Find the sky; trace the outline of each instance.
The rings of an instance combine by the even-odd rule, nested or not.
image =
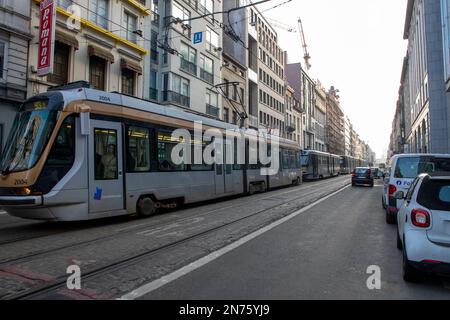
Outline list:
[[[403,39],[403,34],[407,0],[292,0],[291,2],[263,13],[266,16],[287,25],[297,28],[299,16],[302,20],[306,39],[311,57],[311,76],[315,79],[319,79],[326,89],[333,85],[340,90],[341,106],[361,138],[369,144],[379,158],[386,154],[398,95],[403,59],[406,55],[407,41]],[[276,28],[281,48],[288,52],[288,63],[303,62],[303,49],[301,45],[299,33],[290,33],[280,28]],[[261,11],[286,1],[284,0],[273,0],[258,7]]]

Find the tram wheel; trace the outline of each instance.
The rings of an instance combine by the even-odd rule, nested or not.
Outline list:
[[[154,202],[151,198],[147,197],[143,197],[145,198],[141,198],[138,203],[138,214],[143,217],[148,217],[154,215],[156,211],[155,203]]]

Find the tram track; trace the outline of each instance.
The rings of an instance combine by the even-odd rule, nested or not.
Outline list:
[[[123,228],[119,228],[117,232],[113,234],[73,244],[51,249],[38,251],[30,255],[18,257],[8,260],[0,260],[0,267],[6,263],[17,261],[28,256],[32,256],[70,248],[77,245],[89,244],[98,240],[107,239],[113,236],[122,234],[121,231],[133,230],[139,230],[142,228],[162,226],[173,221],[171,216],[167,219],[165,219],[159,223],[155,224],[151,222],[142,223],[135,225],[126,226]],[[252,196],[254,201],[262,201],[274,197],[301,191],[310,187],[318,187],[329,184],[330,180],[323,181],[304,184],[293,189],[289,188],[276,189],[267,193],[257,194]],[[19,242],[39,239],[67,233],[68,232],[81,230],[70,226],[73,230],[62,230],[40,235],[28,235],[20,236],[10,239],[0,240],[0,248],[3,246],[13,244]],[[221,207],[203,212],[196,211],[188,215],[183,215],[180,222],[188,220],[194,217],[204,216],[215,212],[238,207],[245,201],[239,201],[236,204],[225,207]],[[191,205],[181,209],[192,210],[198,208]],[[244,199],[246,197],[237,197],[236,200]],[[90,221],[91,223],[95,223],[95,221]],[[128,225],[128,222],[123,223]],[[287,192],[286,189],[290,189]]]
[[[83,272],[83,282],[96,277],[119,269],[126,268],[172,248],[209,235],[262,214],[280,206],[280,202],[274,205],[219,225],[184,237],[175,241],[170,242],[146,251],[135,254],[116,261],[107,263]],[[49,293],[65,287],[67,276],[66,274],[55,277],[53,281],[50,281],[44,284],[33,287],[25,291],[2,297],[2,299],[32,299],[40,296],[44,296]],[[57,251],[86,245],[109,238],[117,236],[117,234],[113,234],[97,239],[60,248]],[[55,249],[45,253],[38,253],[21,258],[15,259],[9,261],[17,262],[21,259],[27,259],[36,257],[48,253],[55,253]],[[339,189],[349,184],[337,183],[330,188],[332,189]],[[317,200],[317,197],[313,198],[301,204],[301,208]],[[301,197],[306,197],[319,193],[315,190],[301,195]],[[269,196],[260,197],[264,199],[279,196],[291,192],[285,192],[280,194],[273,194]],[[298,207],[292,207],[285,213],[288,214],[299,209]],[[126,233],[131,232],[135,232],[141,230],[141,228],[131,230],[127,230]],[[181,222],[193,217],[192,216],[176,221]],[[325,196],[327,192],[323,192],[318,198]],[[203,215],[210,214],[210,211],[203,213]],[[0,266],[7,264],[7,262],[3,262]],[[296,197],[289,201],[300,198]],[[214,210],[216,212],[221,210]]]

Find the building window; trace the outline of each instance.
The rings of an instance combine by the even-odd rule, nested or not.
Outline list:
[[[179,76],[175,74],[171,74],[171,86],[170,90],[166,90],[169,83],[168,76],[166,73],[164,76],[164,96],[162,100],[175,103],[186,107],[190,107],[190,82],[186,79]]]
[[[237,101],[237,85],[235,84],[233,84],[233,87],[232,100]]]
[[[157,41],[158,33],[154,31],[152,31],[151,34],[151,62],[158,64],[158,45]]]
[[[209,27],[207,25],[206,30],[206,45],[208,50],[213,51],[214,49],[219,47],[219,35],[215,32]]]
[[[224,108],[223,111],[223,121],[227,122],[228,124],[229,120],[229,110],[228,108]]]
[[[108,0],[90,0],[89,3],[89,20],[105,29],[108,29],[108,7],[109,5]]]
[[[6,55],[7,50],[7,44],[4,42],[0,41],[0,80],[4,80],[6,79],[7,63],[7,58],[6,60],[7,54]]]
[[[181,69],[195,75],[197,75],[197,66],[196,62],[197,56],[197,51],[189,46],[183,43],[181,43],[181,60],[180,65]]]
[[[134,71],[127,69],[122,69],[122,78],[121,76],[122,84],[122,93],[129,95],[134,95],[135,93],[135,83],[136,75]]]
[[[54,63],[53,74],[47,75],[47,81],[57,85],[67,84],[68,80],[69,58],[71,50],[69,46],[59,42],[56,42],[54,52]]]
[[[128,152],[126,156],[127,162],[127,172],[145,172],[150,171],[150,154],[149,129],[137,127],[128,127]]]
[[[176,2],[173,2],[172,11],[172,15],[174,18],[178,18],[184,21],[183,23],[186,24],[190,24],[190,22],[189,20],[191,16],[190,12],[186,9]],[[186,21],[183,20],[188,20]]]
[[[219,108],[217,108],[218,100],[218,95],[215,93],[209,90],[207,90],[206,93],[206,113],[213,116],[217,118],[219,117]]]
[[[106,68],[106,60],[105,60],[93,55],[94,56],[91,56],[89,61],[90,65],[90,82],[93,87],[94,88],[98,90],[105,90]]]
[[[150,99],[155,100],[159,99],[158,98],[157,81],[157,71],[155,70],[151,70],[150,77]]]
[[[200,59],[200,77],[204,80],[211,84],[214,84],[214,79],[213,64],[214,64],[213,60],[201,54]]]
[[[224,79],[224,93],[227,98],[229,97],[229,81],[228,79]]]
[[[126,39],[132,42],[136,43],[137,39],[136,30],[137,32],[137,17],[127,12],[124,12],[124,19],[123,23],[125,28],[126,28]]]
[[[210,13],[214,12],[214,5],[213,0],[200,0],[198,1],[199,5],[199,9],[204,13]]]

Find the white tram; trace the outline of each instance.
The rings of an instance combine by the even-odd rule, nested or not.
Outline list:
[[[299,146],[291,141],[280,139],[280,169],[275,175],[261,175],[261,164],[249,164],[249,140],[253,138],[247,136],[245,145],[246,161],[244,165],[230,164],[185,164],[177,165],[173,163],[170,156],[172,150],[178,142],[171,137],[173,130],[182,128],[194,132],[194,121],[202,121],[204,130],[214,128],[224,133],[228,129],[240,133],[239,127],[169,106],[165,106],[115,93],[109,93],[86,88],[66,88],[62,87],[34,97],[25,102],[17,115],[0,163],[0,206],[10,214],[23,218],[64,221],[84,220],[139,213],[144,216],[151,216],[159,207],[174,207],[182,204],[220,198],[233,195],[241,195],[302,182]],[[194,137],[191,144],[205,142],[196,142]]]

